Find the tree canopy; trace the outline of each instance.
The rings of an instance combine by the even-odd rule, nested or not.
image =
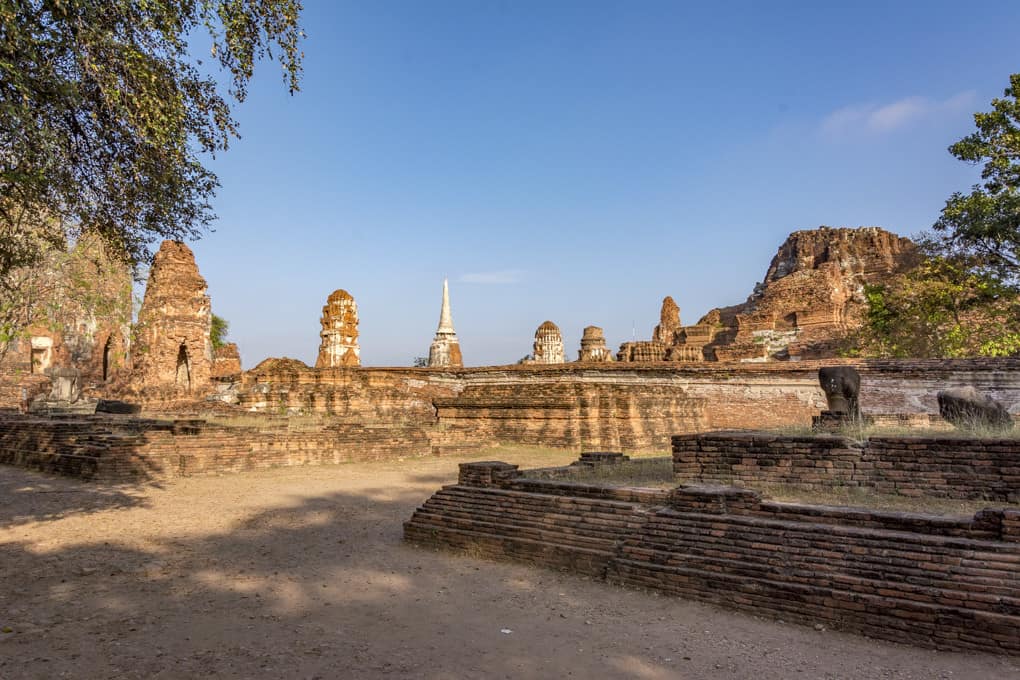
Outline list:
[[[285,84],[291,94],[298,90],[301,69],[299,0],[0,0],[0,287],[11,270],[40,262],[48,246],[58,246],[89,230],[122,250],[132,264],[146,260],[153,240],[195,238],[214,218],[210,202],[219,184],[215,174],[203,165],[202,157],[226,150],[239,131],[231,113],[231,102],[243,102],[256,63],[265,58],[280,60]],[[207,31],[212,54],[207,63],[193,54],[189,41],[200,37]],[[228,75],[222,87],[216,79]],[[39,231],[40,224],[57,225]]]
[[[1003,97],[991,100],[992,111],[974,113],[976,131],[949,147],[949,151],[958,159],[975,164],[984,163],[981,175],[983,183],[973,186],[969,194],[957,192],[948,199],[939,219],[934,226],[936,234],[945,240],[947,246],[960,253],[980,257],[983,267],[993,271],[1001,278],[1015,282],[1020,281],[1020,73],[1010,75],[1010,85],[1005,89]]]
[[[210,338],[213,349],[217,350],[225,346],[229,330],[229,322],[225,319],[215,314],[212,314],[211,321]]]
[[[859,353],[870,356],[906,358],[928,357],[947,358],[979,356],[1005,356],[1020,353],[1020,300],[1015,289],[984,268],[980,259],[959,256],[949,257],[932,253],[922,239],[922,252],[927,251],[925,258],[916,268],[898,275],[883,285],[867,286],[864,294],[868,305],[863,329],[854,340]]]
[[[920,266],[880,286],[869,286],[865,291],[868,307],[864,327],[857,341],[858,352],[870,355],[900,357],[947,357],[1020,355],[1020,98],[1020,74],[1013,74],[1002,98],[992,99],[992,111],[973,114],[977,130],[949,147],[950,153],[960,160],[976,164],[983,163],[981,183],[972,187],[970,193],[955,192],[948,200],[932,230],[919,238]]]

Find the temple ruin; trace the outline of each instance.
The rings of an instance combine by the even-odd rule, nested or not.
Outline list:
[[[916,258],[916,248],[910,240],[876,227],[848,228],[821,227],[817,229],[793,232],[780,247],[762,280],[743,304],[713,309],[692,326],[681,326],[677,306],[670,296],[664,299],[659,323],[651,340],[623,343],[618,354],[618,360],[633,362],[662,361],[729,361],[752,362],[795,360],[837,356],[847,337],[862,325],[865,307],[864,286],[879,284],[911,266]]]
[[[562,335],[558,326],[551,321],[547,320],[538,327],[535,333],[533,348],[533,353],[530,363],[547,364],[562,364],[565,360],[565,356]]]
[[[24,331],[12,338],[0,354],[0,404],[14,404],[21,400],[23,389],[29,400],[50,392],[49,374],[56,370],[77,372],[77,384],[90,387],[105,383],[129,367],[132,274],[129,266],[96,235],[86,233],[70,248],[57,248],[46,254],[43,263],[34,269],[19,273],[19,278],[26,283],[24,313],[28,323]]]
[[[589,326],[584,329],[580,345],[580,349],[578,355],[578,362],[596,363],[609,362],[613,361],[613,355],[607,347],[604,335],[603,329],[596,326]]]
[[[320,337],[321,341],[315,366],[317,368],[350,367],[360,366],[360,348],[358,342],[358,316],[357,305],[354,299],[346,290],[339,289],[330,294],[322,309]]]
[[[186,392],[204,390],[210,381],[214,357],[210,334],[212,319],[211,303],[205,279],[200,275],[193,253],[184,243],[169,240],[163,242],[154,259],[138,318],[136,347],[132,382],[144,388],[169,388]]]
[[[444,278],[440,318],[435,335],[430,347],[428,363],[428,367],[452,367],[456,368],[463,367],[463,361],[458,339],[453,325],[449,297],[448,281]]]
[[[771,262],[763,281],[744,304],[714,310],[708,314],[723,329],[720,334],[726,340],[713,346],[714,357],[721,361],[759,361],[834,357],[849,333],[861,326],[866,305],[863,287],[882,283],[914,263],[916,248],[910,240],[876,227],[853,228],[822,228],[791,233]]]

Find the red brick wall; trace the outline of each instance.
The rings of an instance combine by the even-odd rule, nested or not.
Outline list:
[[[786,436],[764,433],[722,433],[682,434],[672,437],[674,472],[679,481],[776,484],[805,489],[821,489],[833,487],[863,487],[878,492],[908,496],[1009,501],[1020,501],[1020,440],[904,437],[873,437],[863,443],[837,436]]]

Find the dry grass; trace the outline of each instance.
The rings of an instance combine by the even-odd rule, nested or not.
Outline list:
[[[790,426],[764,430],[770,433],[798,437],[824,435],[838,435],[861,441],[874,436],[967,439],[991,439],[1014,440],[1020,439],[1020,429],[1004,430],[980,426],[965,430],[957,429],[946,423],[937,426],[920,427],[854,424],[835,431],[824,431],[815,430],[809,425]]]

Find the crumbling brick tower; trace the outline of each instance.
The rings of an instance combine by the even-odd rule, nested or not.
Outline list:
[[[210,337],[212,316],[206,281],[201,277],[192,251],[183,243],[169,240],[163,242],[153,261],[139,317],[133,381],[140,388],[169,388],[187,392],[200,390],[209,383],[213,360],[213,351]]]
[[[320,337],[321,341],[315,366],[316,368],[353,367],[360,366],[360,349],[358,341],[358,313],[356,301],[346,290],[339,289],[331,293],[322,309]]]

